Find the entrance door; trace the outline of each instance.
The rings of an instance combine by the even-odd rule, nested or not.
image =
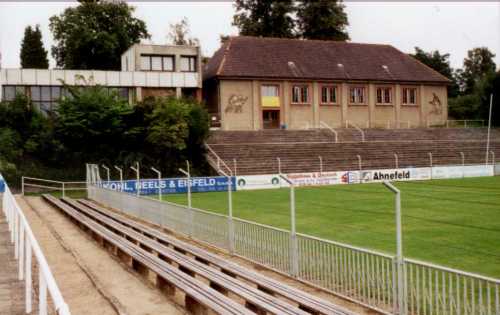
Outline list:
[[[264,129],[279,129],[280,127],[280,111],[278,110],[264,110],[262,111],[263,115],[263,125]]]

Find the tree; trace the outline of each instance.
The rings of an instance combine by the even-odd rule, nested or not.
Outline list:
[[[292,16],[294,10],[293,0],[281,0],[277,1],[257,0],[236,0],[235,5],[236,9],[236,13],[233,18],[233,25],[239,28],[240,35],[253,36],[290,38],[295,37],[294,30],[295,25]]]
[[[24,37],[21,44],[20,59],[22,68],[41,69],[48,69],[49,65],[47,56],[47,52],[43,46],[42,35],[40,30],[39,25],[36,25],[34,30],[30,25],[25,28]]]
[[[190,29],[188,20],[185,16],[179,23],[170,24],[170,31],[168,36],[172,44],[177,45],[181,45],[198,46],[200,41],[196,38],[190,37]]]
[[[67,8],[61,15],[50,17],[50,27],[56,43],[52,48],[52,54],[56,61],[58,66],[67,69],[83,69],[120,70],[121,54],[134,44],[139,43],[141,39],[150,38],[145,22],[132,16],[134,9],[125,2],[111,1],[81,1],[79,6],[72,8]]]
[[[413,57],[429,67],[433,69],[452,81],[450,86],[448,88],[448,96],[451,98],[456,97],[459,93],[458,85],[456,77],[450,65],[449,54],[441,54],[438,50],[429,52],[426,52],[418,47],[415,47],[415,54],[411,55]]]
[[[468,58],[464,58],[463,70],[458,70],[457,75],[461,90],[466,94],[471,93],[473,90],[477,82],[479,82],[484,76],[495,72],[496,68],[496,65],[493,59],[496,56],[486,47],[479,47],[468,51]]]
[[[302,38],[309,39],[331,40],[344,41],[350,39],[346,29],[348,22],[347,14],[344,11],[344,6],[341,1],[333,0],[303,0],[298,2],[297,13],[297,21],[299,33]]]

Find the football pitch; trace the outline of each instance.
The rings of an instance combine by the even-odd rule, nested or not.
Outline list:
[[[483,177],[462,179],[404,182],[394,183],[402,192],[403,245],[405,257],[413,258],[498,278],[500,278],[500,177]],[[358,184],[315,187],[302,187],[296,189],[296,208],[297,232],[392,254],[396,249],[394,203],[394,195],[381,184]],[[290,228],[289,188],[282,189],[242,191],[233,192],[233,216],[243,219],[286,229]],[[227,214],[228,209],[227,192],[213,192],[209,193],[192,193],[192,207]],[[187,204],[186,194],[164,196],[164,200],[181,204]]]

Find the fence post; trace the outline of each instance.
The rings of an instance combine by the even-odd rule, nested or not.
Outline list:
[[[462,177],[465,177],[464,171],[465,165],[465,156],[463,152],[460,152],[462,163]]]
[[[24,176],[22,176],[22,195],[23,197],[25,193],[24,188],[24,179],[25,181]]]
[[[322,158],[321,156],[317,156],[319,157],[320,169],[320,175],[322,175],[323,171],[323,163]]]
[[[136,167],[131,167],[133,166],[129,167],[136,172],[136,192],[137,196],[140,196],[140,177],[139,162],[136,162]]]
[[[234,176],[237,176],[237,163],[236,159],[233,159],[234,171]]]
[[[290,225],[291,223],[290,232],[290,264],[291,272],[290,272],[293,277],[298,277],[299,270],[298,249],[296,230],[296,221],[295,194],[295,190],[294,183],[282,174],[279,174],[280,177],[287,182],[290,186]]]
[[[397,153],[394,153],[395,163],[395,168],[397,169],[399,168],[399,164],[398,157]]]
[[[467,120],[464,120],[464,128],[467,128]]]
[[[62,182],[62,197],[65,198],[65,182]]]
[[[29,239],[30,238],[27,238],[25,244],[25,254],[26,258],[25,265],[25,295],[26,313],[31,313],[32,311],[32,282],[31,269],[32,265],[31,260],[32,256],[31,245]]]
[[[123,183],[124,185],[123,180],[123,173],[122,169],[115,165],[114,167],[117,171],[118,169],[120,181],[120,188],[121,186],[120,190],[122,191],[124,190]]]
[[[278,169],[278,174],[281,174],[281,161],[279,157],[277,157]]]
[[[152,169],[156,174],[157,172],[158,178],[158,195],[159,201],[162,201],[162,197],[161,184],[161,172],[155,168],[153,167],[151,167],[151,171]]]
[[[233,213],[232,192],[232,180],[230,176],[228,176],[228,197],[229,217],[229,250],[231,254],[234,254],[234,230]]]
[[[395,194],[395,202],[396,236],[397,254],[396,252],[397,275],[397,314],[403,315],[406,314],[404,299],[404,287],[405,287],[403,271],[404,266],[403,251],[403,247],[401,213],[401,201],[400,190],[398,189],[388,181],[384,181],[383,184],[390,190]]]
[[[358,166],[360,172],[362,169],[362,159],[360,155],[358,153],[357,157],[358,161]]]
[[[109,186],[110,178],[110,169],[105,165],[100,165],[106,170],[107,174],[107,182]]]
[[[493,150],[490,151],[490,152],[492,156],[492,165],[496,166],[495,165],[496,163],[495,158],[495,154]]]
[[[432,152],[428,152],[429,157],[430,161],[429,159],[430,163],[430,166],[432,169],[433,165],[433,159]]]
[[[178,168],[180,172],[187,176],[187,193],[189,214],[190,222],[189,237],[192,237],[194,229],[194,224],[193,222],[194,218],[192,208],[191,189],[191,185],[190,168],[189,161],[186,161],[187,166],[187,170],[183,170],[182,168]]]

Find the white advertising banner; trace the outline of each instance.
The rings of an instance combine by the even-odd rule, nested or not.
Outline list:
[[[310,186],[331,185],[342,184],[342,175],[347,172],[313,172],[311,173],[294,173],[286,174],[287,178],[291,180],[296,186]]]
[[[465,166],[454,166],[432,167],[432,178],[435,179],[459,178],[466,177],[473,177],[494,176],[494,165],[467,165]]]
[[[397,181],[420,180],[426,180],[431,179],[431,168],[406,168],[404,169],[392,169],[372,170],[360,171],[362,183],[376,182],[387,181]]]
[[[496,176],[500,175],[500,164],[495,164],[494,171],[494,175]]]
[[[278,175],[250,175],[246,176],[236,176],[236,189],[239,190],[268,189],[279,188],[282,186],[284,186]]]

